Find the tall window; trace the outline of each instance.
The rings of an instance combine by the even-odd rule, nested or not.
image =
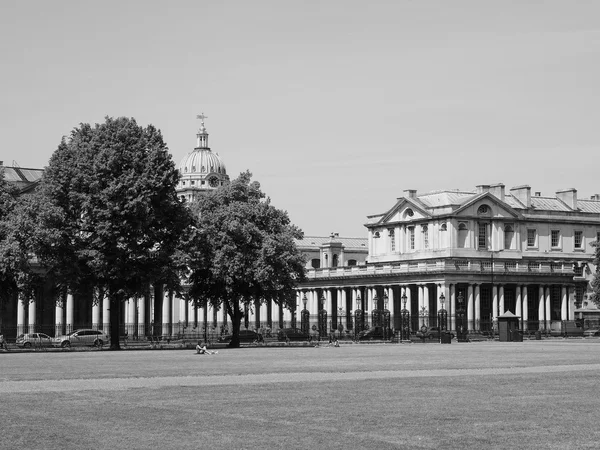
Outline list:
[[[554,248],[559,248],[560,246],[560,231],[558,230],[551,230],[551,247]]]
[[[512,224],[506,224],[504,230],[504,248],[507,249],[511,249],[513,248],[514,228]]]
[[[486,249],[488,248],[487,243],[487,224],[485,223],[479,223],[478,238],[478,249]]]
[[[390,250],[391,252],[395,252],[396,248],[395,239],[395,230],[393,229],[389,229],[388,231],[390,239]]]
[[[527,232],[527,247],[532,248],[532,247],[536,247],[537,234],[535,229],[528,229]]]
[[[466,247],[468,232],[467,224],[464,222],[460,222],[458,226],[458,247],[461,248],[466,248]]]
[[[583,238],[583,232],[581,231],[575,231],[574,234],[574,248],[576,249],[580,249],[582,248]]]
[[[423,244],[425,249],[428,249],[429,247],[429,240],[428,227],[429,226],[425,225],[422,227],[423,239]]]
[[[414,227],[409,227],[409,241],[410,249],[413,250],[415,249],[415,232]]]

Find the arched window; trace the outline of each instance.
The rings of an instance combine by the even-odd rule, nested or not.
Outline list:
[[[338,265],[338,261],[339,259],[337,254],[334,254],[332,260],[332,267],[337,267]]]
[[[422,227],[423,239],[423,247],[424,249],[428,249],[429,247],[429,238],[428,227],[427,225],[423,225]]]
[[[447,231],[447,225],[448,224],[444,223],[442,224],[441,225],[440,230],[443,231]]]
[[[477,210],[477,214],[480,216],[488,216],[491,214],[491,210],[488,205],[482,204]]]

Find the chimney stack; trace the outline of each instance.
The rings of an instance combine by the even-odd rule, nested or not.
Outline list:
[[[590,197],[591,200],[600,201],[600,194],[595,194]]]
[[[514,187],[510,189],[511,194],[518,200],[525,205],[526,209],[531,207],[531,187],[528,185],[523,185],[521,186]]]
[[[505,185],[501,183],[497,183],[499,184],[490,185],[489,190],[490,193],[502,201],[506,200],[505,199]]]
[[[408,194],[408,198],[416,198],[417,196],[417,190],[414,190],[411,189],[403,191],[406,192]]]
[[[577,210],[577,190],[573,188],[569,188],[564,190],[558,191],[556,193],[557,198],[569,206],[573,210]]]
[[[477,194],[480,194],[491,191],[490,190],[490,185],[478,185],[476,186],[477,190]]]

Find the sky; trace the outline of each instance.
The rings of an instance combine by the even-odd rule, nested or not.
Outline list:
[[[476,185],[502,183],[508,188],[525,184],[549,197],[561,189],[576,188],[581,199],[600,192],[598,173],[600,137],[600,1],[462,0],[349,0],[131,1],[1,0],[0,5],[0,135],[4,144],[0,156],[6,166],[45,167],[62,138],[81,123],[102,123],[105,117],[133,116],[141,126],[152,124],[161,130],[176,165],[196,146],[197,114],[204,113],[210,148],[221,156],[232,179],[248,169],[277,208],[284,209],[306,235],[321,236],[365,237],[367,216],[387,212],[409,188],[422,193],[443,189],[474,190]]]

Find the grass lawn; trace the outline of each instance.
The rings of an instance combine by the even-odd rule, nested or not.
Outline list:
[[[600,366],[600,340],[573,340],[526,341],[522,343],[416,344],[344,345],[338,348],[324,347],[222,349],[218,355],[197,355],[191,350],[55,352],[12,353],[0,352],[0,449],[368,449],[499,448],[536,449],[595,449],[600,447],[597,419],[600,408],[600,388],[597,383]]]

